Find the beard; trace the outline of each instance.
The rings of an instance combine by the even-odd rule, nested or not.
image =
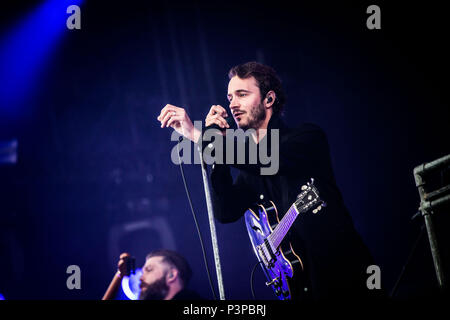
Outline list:
[[[266,110],[262,102],[254,108],[251,109],[248,115],[248,118],[247,123],[238,124],[240,129],[246,130],[251,128],[257,130],[265,119],[266,115]]]
[[[141,282],[141,291],[139,296],[139,300],[163,300],[166,296],[169,291],[169,288],[166,283],[165,275],[159,279],[155,281],[151,284],[147,284],[143,282]]]

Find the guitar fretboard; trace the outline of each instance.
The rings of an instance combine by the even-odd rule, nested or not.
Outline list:
[[[299,213],[295,207],[295,205],[292,205],[286,213],[280,222],[275,228],[273,232],[268,236],[269,240],[273,245],[275,249],[279,246],[292,225],[299,214]]]

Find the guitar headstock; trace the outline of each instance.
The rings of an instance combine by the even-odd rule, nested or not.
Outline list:
[[[317,189],[314,185],[314,179],[311,177],[311,181],[301,187],[301,192],[297,196],[297,198],[294,204],[296,208],[299,213],[307,211],[314,208],[312,211],[314,214],[321,210],[324,207],[326,207],[326,203],[320,199],[319,193]]]

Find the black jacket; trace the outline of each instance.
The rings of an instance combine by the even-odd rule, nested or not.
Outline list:
[[[368,276],[366,272],[367,267],[373,263],[370,253],[355,229],[350,215],[345,206],[340,192],[335,182],[326,134],[317,126],[312,124],[304,124],[294,129],[288,128],[280,118],[273,116],[269,122],[267,135],[262,139],[267,139],[268,151],[272,143],[269,129],[279,129],[279,172],[274,175],[260,175],[262,165],[259,161],[255,164],[232,164],[240,171],[234,182],[230,170],[230,165],[222,164],[214,164],[211,173],[212,197],[215,216],[219,222],[226,223],[237,221],[249,207],[258,202],[272,200],[277,207],[279,214],[284,215],[295,200],[302,185],[314,178],[315,184],[327,206],[316,214],[309,212],[294,223],[291,232],[291,241],[295,243],[300,252],[309,279],[308,290],[313,298],[317,299],[353,296],[367,293],[366,280]],[[246,139],[247,144],[254,144],[253,139]]]
[[[200,296],[197,292],[188,289],[184,289],[180,291],[171,299],[174,300],[204,300],[204,298]]]

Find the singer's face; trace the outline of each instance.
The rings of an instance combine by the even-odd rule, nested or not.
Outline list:
[[[245,130],[250,128],[254,129],[258,129],[264,121],[266,117],[266,110],[262,102],[260,90],[254,77],[244,79],[234,76],[230,81],[228,87],[228,92],[227,96],[230,103],[229,106],[232,112],[238,127]]]

